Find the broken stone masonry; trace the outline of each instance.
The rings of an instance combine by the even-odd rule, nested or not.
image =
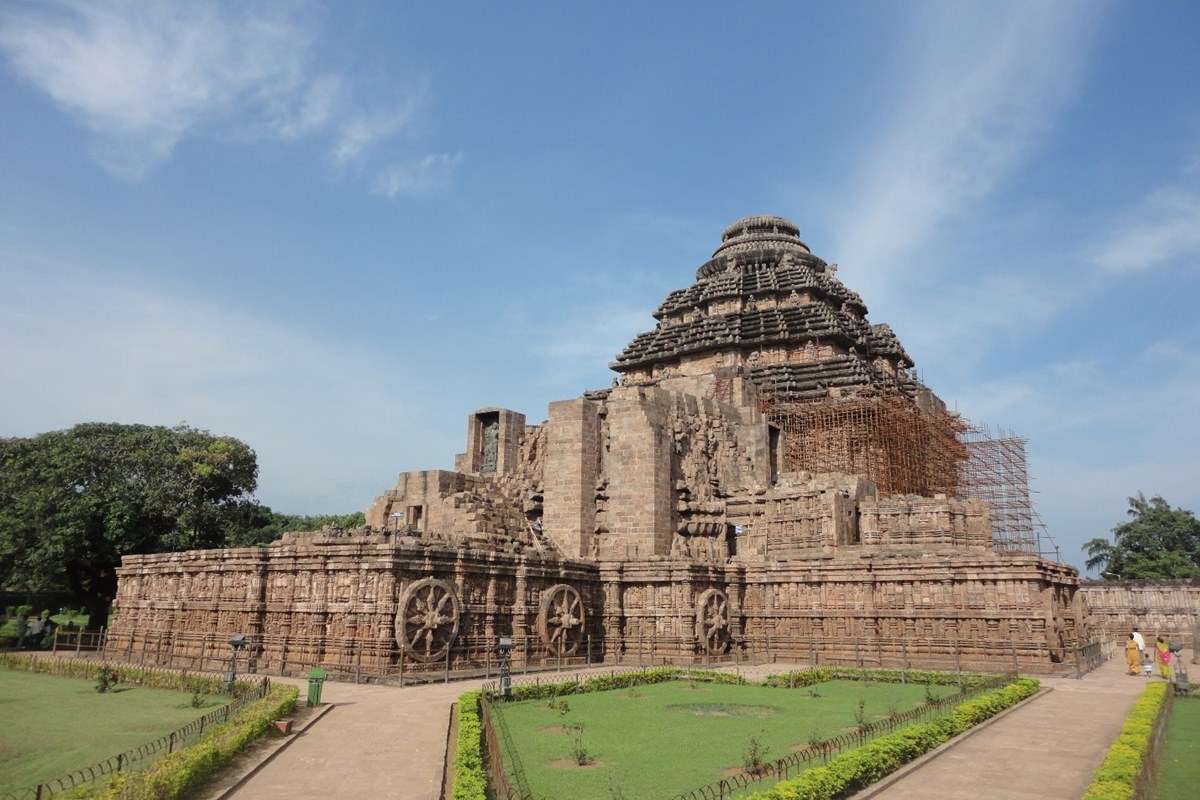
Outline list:
[[[364,529],[289,533],[268,547],[124,557],[107,648],[114,656],[203,668],[228,657],[226,638],[247,633],[255,669],[287,673],[319,664],[335,672],[374,675],[493,667],[498,636],[514,637],[516,662],[578,661],[691,663],[737,657],[823,663],[1052,670],[1087,638],[1074,569],[1032,554],[996,548],[986,502],[954,497],[963,425],[910,371],[914,364],[888,325],[868,323],[866,305],[801,240],[796,226],[780,217],[753,216],[732,223],[690,287],[671,292],[655,312],[656,327],[634,339],[612,363],[614,386],[550,404],[546,421],[532,425],[517,411],[486,407],[469,416],[465,452],[455,457],[453,470],[406,472],[368,508]]]

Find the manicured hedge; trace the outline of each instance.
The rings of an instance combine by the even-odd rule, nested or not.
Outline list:
[[[1037,680],[1024,678],[961,703],[946,717],[930,722],[913,724],[836,757],[824,765],[807,770],[796,778],[783,781],[764,791],[753,794],[748,800],[835,800],[846,797],[870,785],[907,763],[1005,709],[1036,693],[1040,687]]]
[[[454,760],[454,778],[450,800],[487,800],[487,778],[484,768],[482,748],[482,725],[479,708],[480,691],[476,690],[462,694],[457,703],[457,733]]]
[[[1119,736],[1108,751],[1105,759],[1093,777],[1093,781],[1083,796],[1083,800],[1131,800],[1134,796],[1136,782],[1144,764],[1154,724],[1166,699],[1169,683],[1155,683],[1147,685],[1126,718]]]
[[[763,685],[774,687],[793,688],[804,687],[832,680],[860,680],[887,683],[903,683],[949,685],[961,685],[967,688],[973,688],[997,679],[994,675],[970,673],[956,673],[914,670],[843,667],[821,667],[771,675],[764,680]]]
[[[267,731],[271,722],[293,712],[299,692],[295,687],[275,685],[265,697],[244,707],[229,720],[210,729],[194,744],[162,758],[145,771],[120,773],[104,786],[90,787],[70,797],[91,800],[176,800],[186,795],[227,764],[252,741]]]
[[[660,667],[626,672],[593,676],[585,679],[551,683],[512,686],[512,701],[552,698],[559,696],[617,689],[660,683],[673,680],[685,680],[740,685],[748,682],[738,674],[673,667]]]
[[[0,653],[0,668],[35,672],[64,677],[96,680],[101,669],[106,666],[117,673],[119,683],[205,694],[225,694],[223,678],[209,674],[183,672],[126,666],[75,658],[42,657],[30,655]],[[241,694],[258,688],[258,681],[239,680],[235,683],[234,694]]]

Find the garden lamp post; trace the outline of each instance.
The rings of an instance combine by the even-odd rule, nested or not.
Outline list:
[[[226,690],[232,692],[236,678],[236,661],[238,652],[244,648],[246,644],[246,636],[243,634],[237,634],[230,638],[229,643],[231,647],[231,654],[229,668],[226,677]]]
[[[500,637],[497,646],[497,652],[499,656],[500,694],[503,699],[511,699],[511,675],[510,671],[511,653],[513,647],[513,643],[511,637]]]

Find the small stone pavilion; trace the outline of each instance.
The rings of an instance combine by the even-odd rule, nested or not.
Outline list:
[[[465,452],[454,457],[454,468],[404,473],[368,507],[364,529],[289,533],[269,547],[126,556],[106,648],[114,656],[181,665],[210,665],[228,656],[227,637],[247,633],[255,669],[287,673],[319,664],[338,673],[393,676],[402,671],[489,669],[498,637],[514,637],[516,661],[695,662],[739,658],[849,664],[1054,670],[1085,637],[1074,569],[1029,553],[995,548],[987,503],[955,496],[955,471],[965,456],[956,437],[956,418],[910,371],[914,363],[888,325],[868,323],[866,304],[802,241],[795,225],[779,217],[753,216],[732,223],[690,286],[670,293],[654,313],[656,326],[635,338],[613,361],[614,386],[550,404],[546,420],[534,425],[515,410],[485,407],[468,417]],[[817,472],[800,469],[817,450],[839,457],[843,471]],[[872,402],[901,422],[885,430],[855,410]],[[833,420],[820,429],[786,421],[815,418]]]

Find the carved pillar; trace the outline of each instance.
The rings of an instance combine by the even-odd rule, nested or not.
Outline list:
[[[680,651],[696,653],[699,643],[696,634],[696,613],[695,609],[696,601],[693,590],[691,568],[686,564],[679,569],[671,571],[672,595],[675,607],[674,611],[676,635],[681,638]],[[690,648],[685,642],[691,641]]]
[[[496,577],[494,571],[495,566],[493,559],[487,581],[485,595],[485,632],[486,646],[490,649],[494,647],[496,632],[496,616],[497,612],[496,601]]]
[[[610,566],[601,566],[601,575],[604,603],[602,614],[603,634],[603,656],[606,661],[611,655],[619,659],[626,648],[623,640],[622,625],[623,616],[621,579],[623,570],[621,564],[617,563]]]
[[[735,642],[740,642],[744,635],[744,620],[742,612],[743,599],[745,587],[745,567],[740,564],[726,566],[726,584],[725,588],[729,605],[729,622],[731,636]]]
[[[523,555],[518,562],[515,574],[515,584],[512,611],[512,625],[514,644],[514,662],[524,663],[525,657],[533,643],[526,643],[529,630],[527,623],[528,603],[528,593],[527,584],[528,568],[526,560]]]

